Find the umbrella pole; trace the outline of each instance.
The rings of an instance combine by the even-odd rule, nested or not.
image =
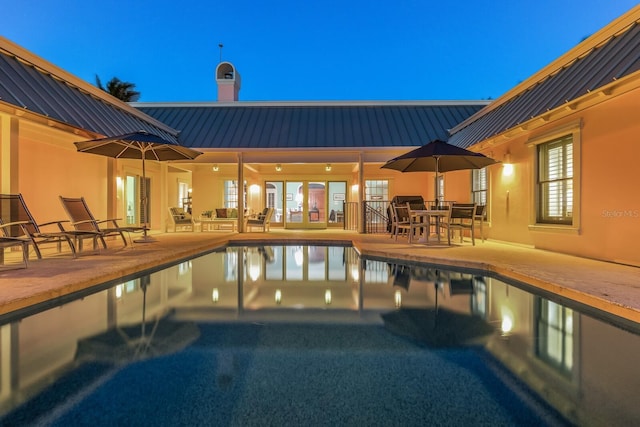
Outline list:
[[[435,195],[435,203],[436,209],[438,209],[439,203],[439,191],[438,193],[439,187],[438,175],[439,173],[439,157],[435,157],[436,162],[435,171],[435,187],[434,191]]]
[[[151,243],[157,240],[151,236],[147,236],[148,222],[149,202],[147,185],[146,178],[145,162],[146,152],[145,150],[142,150],[142,190],[142,199],[143,197],[142,203],[144,219],[144,223],[143,236],[140,238],[133,241],[136,243]]]

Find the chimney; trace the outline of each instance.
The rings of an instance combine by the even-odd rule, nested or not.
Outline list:
[[[238,95],[240,90],[241,82],[240,76],[233,65],[228,62],[220,62],[216,68],[216,79],[218,90],[218,102],[231,102],[238,101]]]

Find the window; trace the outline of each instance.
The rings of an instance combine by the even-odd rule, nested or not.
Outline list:
[[[537,223],[573,225],[573,135],[568,135],[552,141],[538,145],[538,193],[539,197],[537,219]]]
[[[567,375],[571,373],[573,368],[573,356],[574,338],[573,311],[570,309],[548,300],[541,298],[537,298],[536,327],[536,353],[539,358],[544,361],[550,366]]]
[[[389,200],[388,193],[388,180],[365,180],[365,200],[369,201],[380,200]]]
[[[237,180],[224,180],[224,208],[238,208],[238,201],[239,193],[238,189]],[[244,205],[246,208],[246,182],[245,182],[243,194],[244,199]]]
[[[238,208],[238,189],[237,180],[224,180],[224,208]]]
[[[471,196],[472,202],[478,205],[487,205],[487,186],[487,171],[485,167],[481,169],[474,169],[472,172],[472,192]],[[489,211],[485,207],[485,212]]]
[[[189,187],[188,183],[184,182],[178,182],[178,195],[177,206],[182,207],[183,207],[183,201],[189,197]]]

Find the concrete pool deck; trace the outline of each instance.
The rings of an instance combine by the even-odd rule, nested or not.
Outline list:
[[[274,244],[295,240],[351,243],[365,256],[388,257],[415,262],[423,262],[484,270],[535,286],[547,291],[640,324],[640,268],[588,259],[502,243],[476,240],[476,247],[467,242],[451,246],[411,244],[401,238],[396,242],[386,234],[361,234],[339,230],[297,231],[275,229],[268,233],[190,232],[155,234],[156,242],[123,247],[118,241],[108,241],[109,248],[93,255],[89,250],[74,260],[68,251],[60,253],[49,252],[39,261],[33,254],[28,269],[17,269],[19,253],[8,254],[0,274],[0,316],[79,291],[144,270],[167,264],[218,248],[229,242],[263,241]]]

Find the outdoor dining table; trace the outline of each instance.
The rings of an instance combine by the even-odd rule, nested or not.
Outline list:
[[[421,243],[428,244],[429,240],[430,218],[435,216],[436,220],[436,234],[439,242],[440,242],[439,225],[440,218],[444,218],[449,215],[449,211],[442,209],[411,209],[410,213],[414,218],[424,224],[424,229],[423,236],[416,242]]]

